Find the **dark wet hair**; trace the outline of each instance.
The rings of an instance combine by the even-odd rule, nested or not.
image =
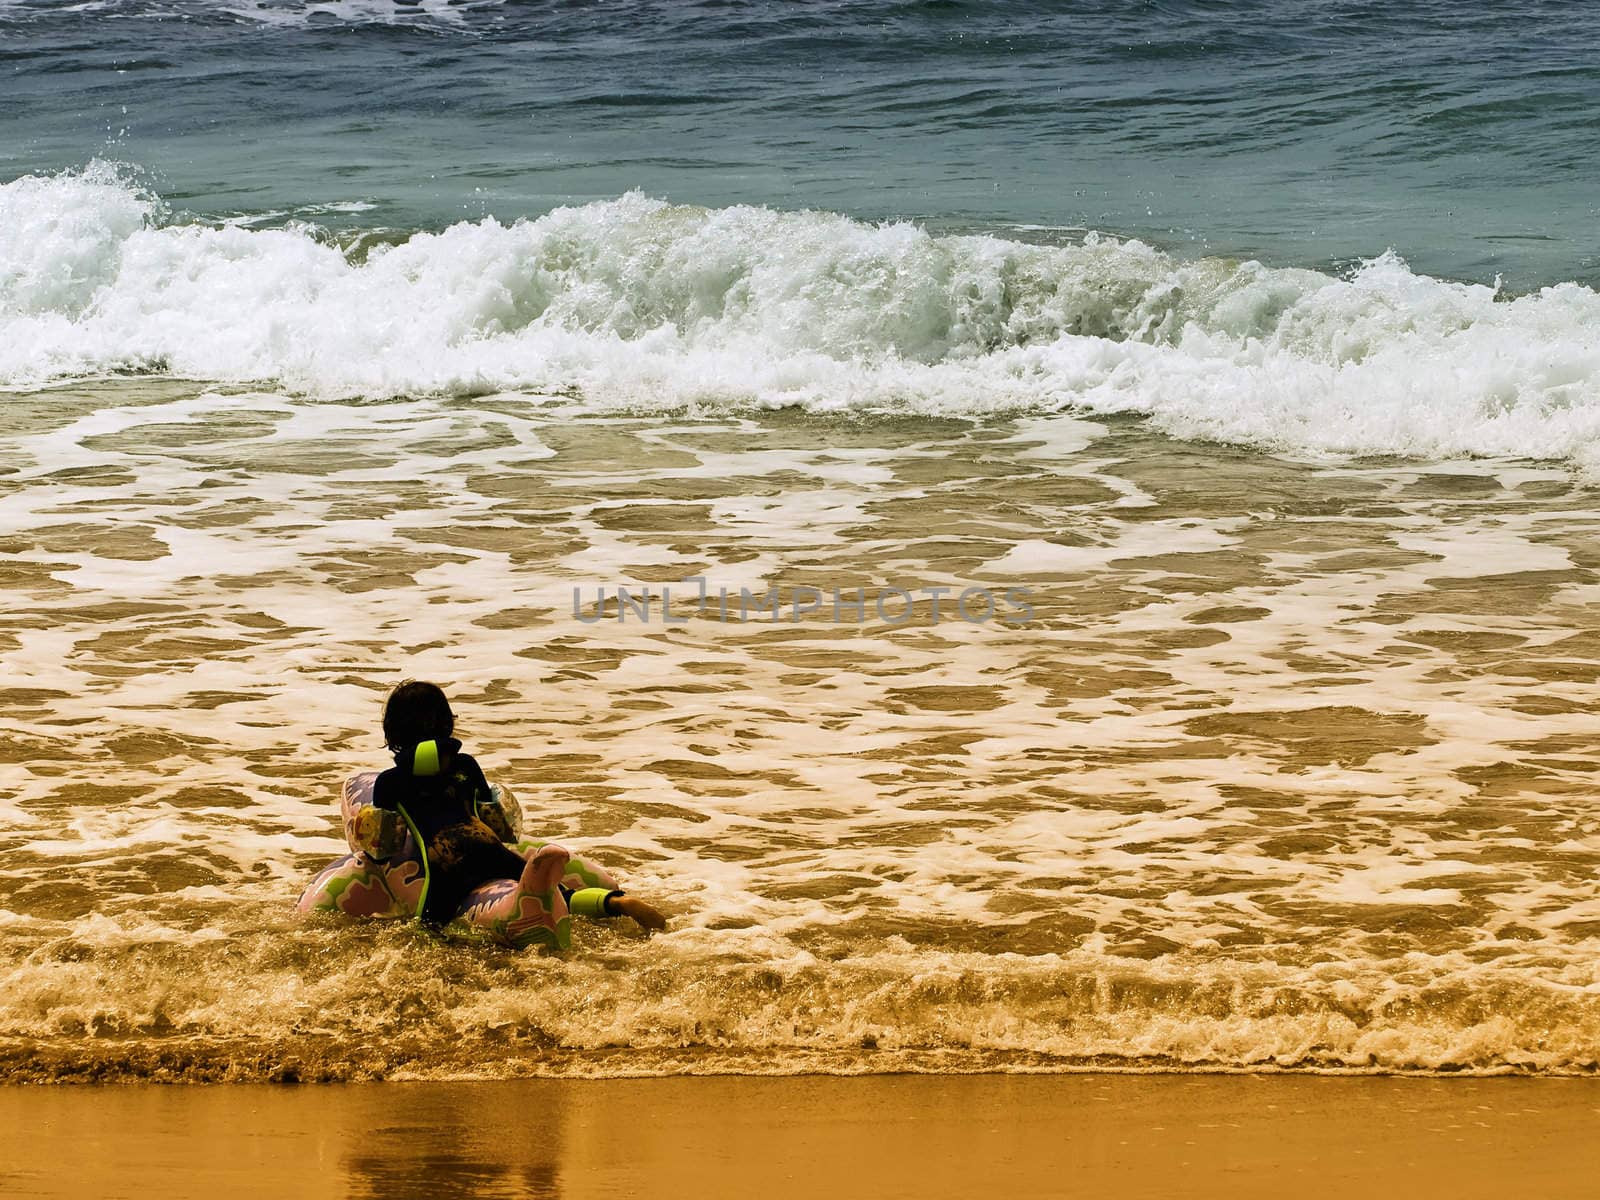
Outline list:
[[[436,684],[407,679],[395,687],[385,702],[382,719],[382,727],[385,740],[390,750],[396,752],[426,740],[448,738],[454,730],[454,717],[444,693]]]

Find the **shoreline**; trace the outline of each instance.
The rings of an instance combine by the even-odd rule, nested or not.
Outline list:
[[[865,1049],[776,1047],[766,1050],[689,1047],[674,1049],[627,1047],[538,1050],[488,1044],[479,1049],[501,1051],[470,1068],[460,1060],[431,1060],[419,1041],[408,1047],[378,1041],[363,1049],[338,1050],[305,1042],[279,1048],[251,1049],[232,1042],[180,1045],[138,1040],[125,1045],[78,1043],[58,1048],[0,1047],[0,1087],[76,1088],[157,1086],[312,1087],[580,1083],[668,1079],[757,1080],[910,1078],[1075,1078],[1226,1079],[1239,1078],[1446,1081],[1600,1081],[1600,1064],[1552,1068],[1502,1063],[1489,1066],[1410,1067],[1301,1061],[1285,1063],[1180,1062],[1171,1059],[1104,1056],[1070,1060],[1036,1052],[962,1049]]]
[[[1050,1076],[727,1077],[352,1085],[309,1089],[262,1086],[81,1088],[0,1087],[0,1128],[12,1130],[0,1180],[15,1197],[168,1195],[399,1194],[421,1187],[438,1196],[745,1195],[756,1184],[771,1198],[813,1195],[821,1180],[847,1173],[854,1188],[878,1197],[955,1195],[1000,1186],[1031,1197],[1083,1195],[1265,1197],[1342,1194],[1365,1184],[1419,1196],[1588,1195],[1600,1156],[1592,1131],[1600,1109],[1600,1085],[1591,1080],[1082,1075]]]

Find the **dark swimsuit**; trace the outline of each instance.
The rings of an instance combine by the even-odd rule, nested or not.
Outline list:
[[[477,805],[493,798],[480,767],[470,755],[460,753],[461,743],[455,739],[437,739],[435,753],[418,756],[418,747],[406,747],[395,754],[396,767],[380,774],[374,784],[373,803],[376,807],[401,812],[422,842],[429,879],[421,919],[440,927],[451,919],[471,890],[494,879],[519,879],[527,861],[504,844],[477,815]]]

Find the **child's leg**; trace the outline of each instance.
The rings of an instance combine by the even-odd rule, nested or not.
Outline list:
[[[614,876],[596,864],[569,853],[564,875],[560,882],[560,891],[568,911],[577,915],[599,919],[627,916],[647,930],[665,929],[666,918],[648,903],[623,893]],[[549,843],[535,841],[521,843],[519,847],[528,853],[530,863]],[[512,859],[521,862],[517,854],[505,846],[496,846],[505,852],[504,866],[508,870]]]
[[[653,931],[664,929],[666,925],[666,917],[652,906],[640,899],[621,893],[614,893],[606,900],[606,907],[613,914],[629,917],[643,928]]]
[[[577,915],[598,919],[627,916],[644,928],[651,930],[664,929],[666,922],[664,916],[650,905],[617,889],[593,887],[572,890],[563,883],[562,889],[570,911]]]

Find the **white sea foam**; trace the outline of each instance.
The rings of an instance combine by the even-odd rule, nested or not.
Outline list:
[[[1592,1073],[1600,1053],[1590,715],[1596,698],[1591,497],[1556,468],[1278,463],[1055,416],[984,424],[810,419],[787,413],[620,419],[512,396],[348,404],[128,379],[24,400],[2,437],[0,696],[8,714],[0,836],[0,1078],[269,1077],[291,1058],[330,1077],[495,1073],[1198,1067]],[[448,681],[474,752],[520,795],[531,826],[593,856],[673,915],[669,932],[646,941],[587,923],[565,960],[435,944],[399,926],[292,921],[289,906],[308,878],[345,850],[332,804],[342,774],[385,761],[376,722],[384,688],[403,672]],[[578,623],[573,588],[697,577],[725,587],[1028,584],[1037,616],[1025,625],[834,620]],[[419,1018],[448,1035],[419,1046]]]
[[[1042,246],[983,236],[938,237],[910,224],[867,225],[830,213],[676,207],[635,194],[504,225],[491,218],[363,251],[343,249],[311,226],[264,229],[166,222],[161,204],[113,168],[98,164],[82,171],[0,185],[0,385],[21,389],[66,378],[136,370],[230,383],[272,382],[317,398],[530,389],[578,394],[592,408],[799,406],[818,411],[894,410],[949,415],[1039,411],[1144,414],[1165,432],[1305,452],[1518,456],[1600,462],[1600,297],[1573,283],[1518,297],[1417,275],[1391,253],[1344,277],[1219,260],[1182,261],[1137,242],[1090,236],[1077,246]]]

